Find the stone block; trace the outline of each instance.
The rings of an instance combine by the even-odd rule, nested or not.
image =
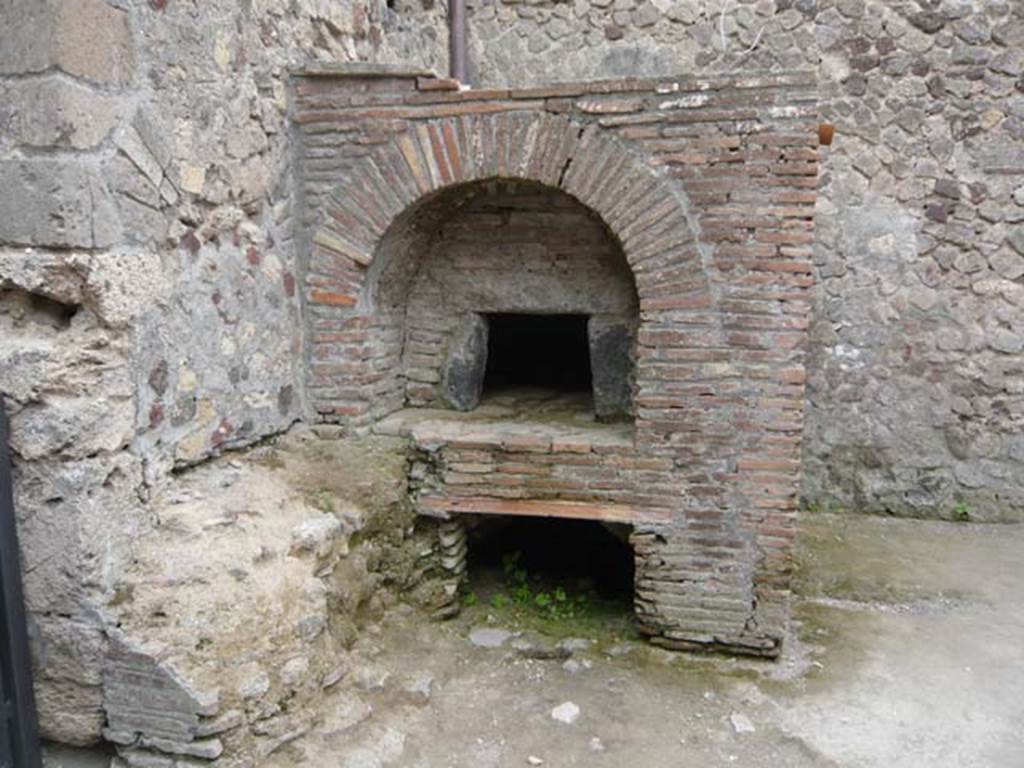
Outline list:
[[[94,622],[81,618],[73,618],[54,615],[35,615],[30,618],[30,638],[34,669],[34,688],[41,735],[44,739],[77,746],[88,746],[98,742],[104,721],[102,702],[102,658],[106,648],[106,641],[101,628]]]
[[[32,147],[65,147],[75,149],[90,149],[101,143],[121,120],[119,99],[56,77],[49,77],[42,80],[18,80],[10,82],[0,92],[0,103],[5,114],[8,136],[15,144]]]
[[[104,0],[58,0],[55,11],[53,45],[53,57],[59,68],[71,75],[105,85],[124,86],[130,82],[134,71],[135,55],[127,13],[112,6]]]
[[[989,264],[992,269],[1002,277],[1008,280],[1016,280],[1024,274],[1024,257],[1005,247],[989,257]]]
[[[311,553],[318,557],[325,557],[330,551],[337,536],[341,533],[342,527],[340,521],[332,514],[322,514],[303,521],[291,531],[291,539],[290,554],[299,555],[306,553]]]
[[[487,362],[488,326],[487,320],[483,316],[476,313],[466,313],[449,340],[448,357],[443,374],[443,390],[445,402],[457,410],[467,411],[477,407],[482,392]]]
[[[995,26],[992,31],[992,39],[996,42],[1008,48],[1018,48],[1024,45],[1024,21],[1017,20]]]
[[[1007,239],[1007,241],[1017,253],[1024,255],[1024,228],[1013,228]]]
[[[112,197],[96,167],[88,161],[60,160],[45,158],[0,161],[0,186],[5,192],[0,198],[0,242],[17,245],[63,248],[105,248],[117,242],[121,235],[121,225]]]
[[[134,71],[135,55],[127,12],[116,8],[103,0],[4,0],[0,7],[3,23],[0,27],[0,75],[41,72],[55,66],[70,75],[103,85],[124,86],[130,82]]]
[[[45,254],[18,249],[0,251],[0,286],[19,289],[67,305],[81,305],[84,299],[86,263],[79,255]]]
[[[117,133],[114,140],[119,149],[138,169],[165,201],[172,204],[177,202],[178,196],[176,190],[164,172],[169,162],[165,145],[151,134],[149,121],[143,120],[140,112],[132,122],[123,126]]]
[[[51,65],[54,22],[52,4],[44,1],[0,0],[0,17],[4,21],[0,26],[0,75],[20,74],[43,71]]]
[[[594,316],[589,319],[588,330],[595,413],[599,420],[611,420],[627,417],[631,411],[634,332],[623,319]]]
[[[130,543],[146,523],[136,491],[141,481],[141,462],[126,452],[80,461],[37,460],[15,464],[15,507],[18,512],[26,605],[31,612],[74,616],[91,609],[93,596],[113,593],[116,579],[129,555]]]
[[[11,440],[22,458],[28,461],[42,459],[55,453],[68,458],[81,459],[102,452],[115,452],[127,446],[132,439],[135,421],[134,404],[131,399],[130,382],[120,382],[125,389],[122,393],[98,392],[92,397],[61,398],[55,393],[45,395],[28,407],[22,409],[12,417]]]
[[[199,716],[214,716],[218,710],[218,696],[194,691],[186,682],[149,651],[131,647],[123,639],[115,638],[105,660],[103,671],[104,699],[108,728],[115,732],[138,733],[155,748],[167,752],[186,754],[213,759],[219,755],[219,742],[190,744],[199,725]]]

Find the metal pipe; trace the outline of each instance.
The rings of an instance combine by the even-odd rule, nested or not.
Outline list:
[[[33,689],[31,678],[31,664],[26,627],[13,502],[12,484],[8,449],[9,431],[2,393],[0,393],[0,766],[15,766],[19,768],[38,768],[41,764],[41,757]]]
[[[449,0],[449,39],[450,61],[450,76],[464,85],[468,85],[466,41],[466,0]]]

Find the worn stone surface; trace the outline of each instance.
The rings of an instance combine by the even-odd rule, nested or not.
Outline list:
[[[632,410],[632,399],[634,362],[633,357],[635,331],[617,319],[598,316],[589,318],[588,333],[590,344],[590,359],[593,381],[594,409],[598,418],[607,420],[628,417]]]
[[[103,0],[55,0],[54,57],[58,66],[68,74],[103,85],[124,86],[133,78],[136,53],[128,12]]]
[[[0,187],[6,191],[0,199],[0,242],[12,245],[94,249],[108,247],[118,242],[122,231],[119,217],[111,194],[97,166],[89,162],[68,162],[50,159],[0,160]]]
[[[0,7],[4,22],[0,27],[0,76],[15,75],[38,72],[47,69],[52,61],[53,32],[55,24],[52,4],[48,2],[22,2],[18,0],[5,0]]]
[[[0,134],[0,145],[8,143],[25,147],[58,147],[82,150],[96,147],[106,139],[121,120],[122,100],[56,76],[29,80],[23,79],[0,83],[0,124],[5,128]]]
[[[464,411],[471,410],[479,404],[483,386],[487,362],[488,327],[486,319],[476,312],[464,313],[455,331],[451,334],[441,379],[444,401],[456,409]]]

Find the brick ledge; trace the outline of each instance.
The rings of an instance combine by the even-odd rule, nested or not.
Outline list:
[[[513,500],[488,497],[465,497],[427,496],[419,499],[418,506],[421,513],[430,516],[446,516],[453,513],[515,515],[520,516],[551,517],[623,523],[662,523],[667,524],[671,522],[671,511],[666,509],[642,508],[623,505],[551,500]]]

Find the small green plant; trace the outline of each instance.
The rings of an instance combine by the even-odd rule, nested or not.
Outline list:
[[[512,589],[512,600],[517,604],[523,606],[529,605],[531,603],[532,595],[529,585],[524,581],[516,584]]]
[[[479,598],[475,591],[471,591],[463,596],[463,605],[466,607],[473,607],[479,603]]]
[[[560,585],[542,585],[539,579],[532,579],[528,571],[522,564],[522,552],[517,551],[507,553],[501,557],[507,592],[492,597],[491,604],[496,610],[512,606],[523,615],[532,615],[545,621],[560,621],[579,618],[585,615],[591,606],[586,594],[570,595],[566,588]]]
[[[970,510],[966,502],[960,500],[953,506],[953,520],[960,522],[969,522],[971,518],[970,514]]]

